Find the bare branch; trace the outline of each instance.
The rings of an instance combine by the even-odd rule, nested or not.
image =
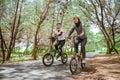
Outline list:
[[[92,1],[94,0],[90,0],[90,1],[92,4],[95,10],[96,17],[100,23],[100,18],[99,20],[97,8],[94,2]]]

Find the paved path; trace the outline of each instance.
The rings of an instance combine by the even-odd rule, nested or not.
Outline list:
[[[55,61],[53,65],[50,67],[45,67],[42,63],[41,61],[26,61],[28,62],[23,62],[10,64],[0,65],[0,80],[74,80],[73,74],[72,76],[69,70],[69,64],[68,66],[69,60],[68,63],[64,65],[59,61]],[[92,54],[93,53],[89,53],[88,55],[87,53],[87,57],[92,57],[96,55],[96,53]]]

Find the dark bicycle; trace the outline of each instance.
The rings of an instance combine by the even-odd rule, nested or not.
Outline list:
[[[73,53],[74,57],[73,55],[70,61],[70,65],[69,63],[70,72],[73,74],[76,73],[76,72],[79,67],[80,70],[84,69],[85,65],[85,63],[82,63],[82,59],[83,60],[80,54],[77,54]],[[77,36],[71,36],[73,37],[73,41],[75,41],[77,38]]]
[[[53,46],[53,41],[54,43],[55,39],[56,38],[53,37],[49,38],[51,42],[52,43],[48,52],[49,53],[47,53],[43,56],[42,61],[45,66],[47,66],[47,67],[52,65],[54,61],[54,57],[58,58],[57,57],[57,54],[61,57],[61,61],[64,65],[65,63],[66,65],[68,58],[67,54],[62,52],[60,53],[61,52],[57,53],[56,53],[56,49],[55,51],[52,46]],[[60,51],[60,50],[59,49],[59,51]]]

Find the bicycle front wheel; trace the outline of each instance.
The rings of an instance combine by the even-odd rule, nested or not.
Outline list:
[[[43,64],[48,67],[52,65],[54,61],[54,60],[53,56],[49,53],[48,53],[44,55],[42,59]]]
[[[66,64],[68,59],[68,57],[66,53],[63,53],[61,56],[61,60],[63,64]]]
[[[70,71],[72,74],[76,73],[77,69],[77,60],[74,58],[72,58],[69,65],[70,69]]]

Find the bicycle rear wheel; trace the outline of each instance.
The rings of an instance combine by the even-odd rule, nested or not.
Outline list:
[[[85,67],[85,63],[82,63],[82,59],[81,62],[81,68],[84,69]]]
[[[66,64],[68,59],[68,57],[66,53],[63,53],[61,56],[61,60],[63,64]]]
[[[54,60],[53,56],[49,53],[48,53],[44,55],[42,59],[43,64],[48,67],[52,65],[54,61]]]
[[[72,74],[76,73],[77,69],[77,60],[74,58],[72,58],[69,65],[70,71]]]

